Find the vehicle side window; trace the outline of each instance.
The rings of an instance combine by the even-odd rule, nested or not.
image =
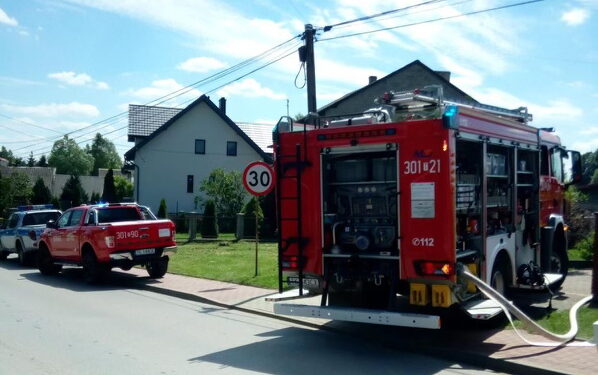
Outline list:
[[[541,149],[541,163],[540,161],[541,167],[541,175],[546,176],[550,175],[549,174],[549,167],[548,150],[547,146],[542,146]]]
[[[551,150],[551,155],[550,153],[551,159],[551,175],[556,178],[559,182],[563,182],[564,181],[563,176],[563,168],[561,156],[561,150],[557,148],[555,148]]]
[[[33,225],[37,224],[35,220],[35,219],[34,215],[30,214],[26,214],[23,219],[22,225],[25,226]]]
[[[83,210],[73,210],[68,223],[68,226],[76,226],[80,224],[82,216],[83,216]]]
[[[58,219],[57,226],[59,228],[61,228],[66,227],[69,221],[72,211],[69,211],[65,213]]]
[[[20,217],[16,214],[12,214],[10,218],[8,223],[7,228],[11,229],[16,227],[18,223],[18,218]]]
[[[94,225],[95,224],[96,212],[95,210],[89,210],[87,216],[86,224],[90,225]]]

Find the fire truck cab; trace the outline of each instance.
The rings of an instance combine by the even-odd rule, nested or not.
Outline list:
[[[386,94],[377,100],[378,106],[359,115],[316,119],[309,124],[299,124],[283,117],[274,131],[274,142],[279,228],[279,279],[282,292],[283,284],[298,287],[298,295],[322,294],[319,306],[279,303],[274,306],[277,313],[376,323],[437,328],[441,325],[439,316],[451,306],[459,305],[475,318],[488,319],[501,311],[483,298],[475,286],[460,276],[459,271],[464,266],[505,295],[510,288],[537,289],[560,286],[567,274],[566,227],[563,217],[563,194],[567,186],[580,176],[580,153],[566,150],[552,131],[527,125],[532,118],[525,108],[510,110],[492,106],[451,102],[443,98],[441,86],[433,86],[419,90]]]

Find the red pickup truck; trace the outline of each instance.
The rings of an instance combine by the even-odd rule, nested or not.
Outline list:
[[[64,265],[83,266],[85,280],[91,283],[99,281],[115,266],[127,271],[136,265],[144,265],[152,278],[160,278],[166,273],[170,256],[176,251],[175,230],[173,222],[169,220],[157,220],[147,208],[134,204],[120,204],[84,205],[67,210],[54,222],[50,221],[39,242],[38,261],[39,271],[45,275],[58,273]]]

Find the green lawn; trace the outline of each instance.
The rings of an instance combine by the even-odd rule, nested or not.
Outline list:
[[[184,275],[191,276],[274,289],[278,289],[277,256],[277,243],[259,243],[258,276],[255,276],[255,242],[245,241],[233,242],[231,236],[224,236],[231,239],[221,239],[217,241],[203,242],[179,242],[177,254],[172,257],[169,266],[169,272]]]
[[[576,337],[580,339],[589,339],[593,337],[593,323],[598,321],[598,308],[594,307],[590,307],[586,305],[579,310],[577,317],[579,328],[578,333]],[[544,328],[552,332],[559,334],[565,333],[570,329],[569,318],[569,310],[564,311],[558,311],[554,312],[549,315],[542,318],[536,322]],[[522,325],[520,322],[516,321],[516,326],[521,329]]]

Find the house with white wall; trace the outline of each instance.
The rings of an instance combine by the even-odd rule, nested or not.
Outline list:
[[[226,100],[220,99],[220,109],[207,96],[203,95],[183,110],[170,108],[146,106],[131,106],[129,121],[129,140],[135,142],[135,146],[125,153],[125,161],[129,168],[134,169],[134,190],[135,200],[141,204],[151,207],[152,211],[157,212],[161,199],[165,199],[169,212],[196,211],[195,197],[201,195],[199,188],[201,182],[216,168],[227,170],[243,171],[246,165],[255,160],[271,160],[270,155],[265,152],[242,130],[226,114]],[[159,124],[167,118],[165,123]]]

